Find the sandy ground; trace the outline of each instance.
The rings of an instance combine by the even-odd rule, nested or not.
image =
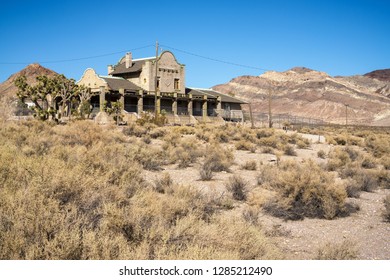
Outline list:
[[[318,249],[327,243],[337,244],[346,239],[356,244],[359,259],[390,259],[390,223],[385,223],[382,217],[383,200],[387,194],[390,194],[390,189],[379,189],[372,193],[362,192],[359,198],[348,198],[349,202],[355,203],[361,207],[359,211],[349,216],[332,220],[318,219],[306,219],[298,221],[286,221],[269,215],[260,210],[259,221],[266,231],[271,232],[274,239],[287,259],[312,259],[316,256]],[[231,172],[221,172],[215,173],[212,181],[201,181],[199,175],[200,163],[196,163],[192,166],[184,169],[179,169],[176,164],[163,166],[165,172],[169,173],[175,183],[194,186],[205,192],[211,191],[226,192],[225,185],[229,177],[237,173],[248,182],[249,189],[258,187],[256,178],[258,171],[242,170],[240,166],[250,160],[254,160],[259,164],[273,164],[277,156],[270,154],[262,154],[258,149],[254,154],[247,151],[234,151],[234,164],[231,168]],[[321,149],[327,153],[332,149],[331,145],[326,144],[323,136],[304,134],[300,134],[313,142],[309,149],[296,149],[297,157],[287,156],[282,156],[281,161],[289,159],[300,161],[312,159],[320,163],[326,163],[326,159],[318,158],[317,153]],[[161,172],[155,172],[147,171],[147,177],[152,181],[161,176]]]

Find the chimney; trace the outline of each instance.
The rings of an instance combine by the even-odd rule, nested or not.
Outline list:
[[[132,54],[133,53],[130,52],[126,53],[125,62],[126,68],[130,68],[132,65]]]
[[[110,75],[114,70],[113,66],[112,65],[108,65],[108,75]]]

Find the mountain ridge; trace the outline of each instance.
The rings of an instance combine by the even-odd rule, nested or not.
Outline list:
[[[241,76],[233,78],[227,83],[214,86],[213,89],[224,93],[234,93],[235,96],[251,103],[254,112],[263,113],[268,113],[268,93],[272,93],[272,109],[274,114],[287,114],[311,118],[320,118],[327,122],[340,124],[345,123],[345,112],[347,104],[350,115],[350,122],[355,124],[378,125],[390,125],[390,71],[379,70],[381,79],[378,79],[378,71],[374,76],[369,73],[362,75],[332,77],[327,73],[303,67],[295,67],[282,72],[270,71],[258,76]]]

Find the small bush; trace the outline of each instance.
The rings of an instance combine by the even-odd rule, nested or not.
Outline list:
[[[320,150],[317,152],[317,156],[320,158],[325,159],[326,158],[326,154],[324,150]]]
[[[200,173],[200,177],[202,181],[210,181],[213,177],[213,172],[211,167],[210,164],[203,164],[199,172]]]
[[[228,182],[226,185],[227,190],[231,192],[234,199],[241,201],[242,201],[246,200],[247,196],[247,182],[245,182],[243,178],[237,175],[232,175],[234,176],[230,177]]]
[[[255,160],[251,160],[246,162],[241,166],[242,169],[247,170],[252,170],[252,171],[257,169],[257,164]]]
[[[257,183],[259,186],[267,184],[269,184],[274,181],[274,178],[278,176],[278,170],[275,166],[267,165],[260,165],[259,170],[259,172],[257,176]]]
[[[169,187],[171,187],[173,183],[173,181],[169,173],[163,173],[163,175],[159,178],[155,180],[155,190],[160,193],[165,193]]]
[[[256,151],[256,145],[255,145],[248,141],[244,140],[241,140],[235,144],[236,149],[239,150],[245,150],[249,151],[253,153]]]
[[[361,188],[354,179],[350,179],[346,184],[345,188],[347,193],[347,196],[353,198],[359,198],[360,196]]]
[[[311,161],[301,164],[293,162],[289,162],[287,166],[281,166],[281,168],[271,185],[277,193],[277,196],[269,201],[265,206],[266,211],[275,216],[294,220],[306,217],[314,217],[332,219],[338,216],[346,214],[346,204],[345,200],[347,196],[345,189],[337,184],[334,177],[330,174],[321,169],[321,167]]]
[[[293,146],[291,145],[286,145],[284,149],[284,154],[290,156],[297,156],[297,154]]]
[[[305,149],[309,148],[310,144],[309,140],[307,139],[301,138],[303,139],[299,139],[296,144],[298,145],[296,146],[300,149]]]
[[[352,241],[345,240],[340,244],[336,244],[328,243],[318,249],[318,253],[317,254],[316,259],[321,260],[353,260],[358,258],[358,251],[357,251],[355,243],[351,242]]]
[[[386,222],[390,222],[390,195],[387,195],[384,200],[383,203],[384,201],[384,206],[385,208],[383,212],[383,216]]]
[[[229,169],[233,162],[233,155],[232,151],[225,149],[218,145],[212,145],[214,146],[209,146],[206,150],[205,155],[206,153],[204,165],[205,164],[209,165],[209,166],[213,172],[227,171],[228,172],[231,170]]]
[[[376,167],[376,163],[375,159],[370,156],[364,156],[363,160],[362,161],[361,166],[366,169],[372,169]]]
[[[273,148],[272,147],[268,147],[266,146],[262,148],[261,152],[267,154],[275,154],[275,152]]]
[[[355,175],[353,179],[355,180],[362,191],[369,192],[373,192],[378,186],[379,185],[378,178],[376,177],[374,172],[365,172],[363,171]]]

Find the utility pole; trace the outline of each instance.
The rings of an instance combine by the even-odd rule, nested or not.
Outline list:
[[[345,124],[346,128],[348,124],[348,114],[347,107],[348,109],[348,104],[344,104],[345,106]]]
[[[269,121],[269,128],[272,128],[273,123],[272,122],[272,118],[271,105],[272,93],[272,89],[270,89],[268,95],[268,105]]]
[[[251,127],[253,130],[254,126],[254,123],[252,110],[251,103],[249,103],[249,108],[251,123]]]
[[[156,41],[156,50],[155,67],[155,105],[155,117],[157,120],[158,112],[157,104],[158,88],[158,41]]]

